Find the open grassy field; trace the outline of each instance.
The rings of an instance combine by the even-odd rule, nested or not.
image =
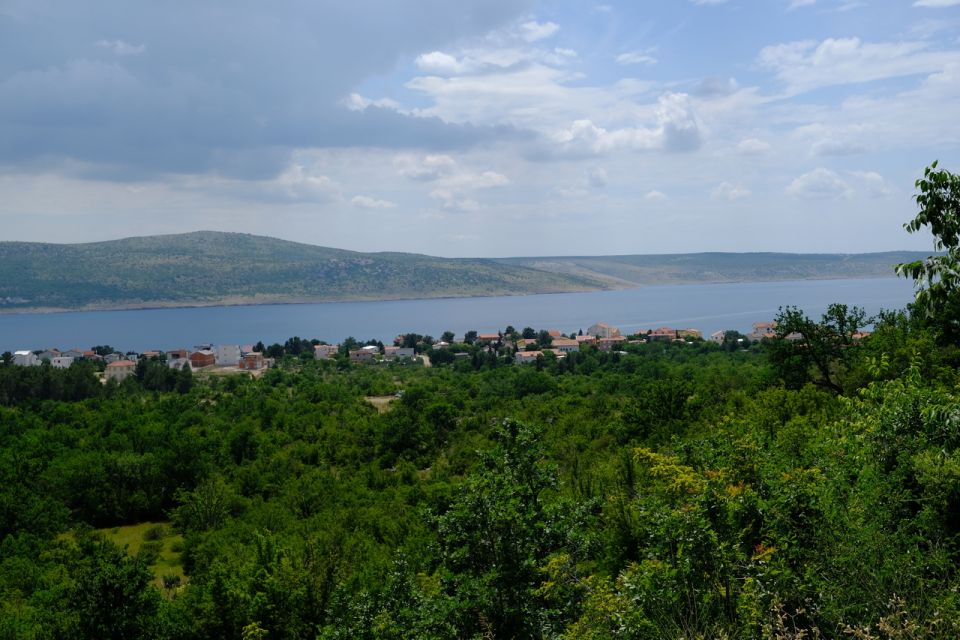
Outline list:
[[[146,522],[138,524],[97,530],[111,541],[121,547],[126,547],[128,554],[135,555],[144,551],[155,558],[150,567],[155,576],[155,582],[158,587],[163,588],[163,577],[168,576],[178,576],[182,584],[186,582],[181,559],[181,550],[184,537],[175,533],[169,522]]]

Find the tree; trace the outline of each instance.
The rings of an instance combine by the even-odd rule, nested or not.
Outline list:
[[[525,327],[522,331],[521,335],[523,339],[535,339],[537,336],[537,332],[533,328],[529,327]]]
[[[482,633],[495,637],[534,637],[537,623],[538,602],[536,591],[540,578],[538,569],[560,537],[567,533],[546,504],[545,493],[557,486],[556,469],[544,463],[539,431],[507,420],[497,432],[498,446],[482,458],[480,470],[469,477],[449,511],[439,518],[438,525],[442,556],[449,592],[457,598],[464,614],[460,621],[462,637],[477,637]]]
[[[84,556],[74,569],[74,583],[70,596],[70,605],[77,615],[79,637],[110,639],[150,637],[159,605],[159,592],[151,586],[153,577],[143,559],[129,557],[115,545],[106,541],[81,541],[81,550]]]
[[[467,344],[473,344],[477,339],[478,334],[476,330],[472,330],[466,332],[464,336],[464,342]]]
[[[896,265],[898,275],[913,278],[916,290],[915,300],[911,310],[926,319],[937,330],[942,342],[955,342],[960,336],[960,176],[936,167],[939,163],[935,162],[924,170],[924,177],[916,181],[915,186],[920,192],[914,197],[920,210],[916,217],[903,226],[910,233],[918,232],[924,227],[929,227],[934,239],[934,250],[944,253],[913,262]]]
[[[450,331],[444,331],[441,336],[441,341],[449,343],[453,342],[455,338],[454,332]]]
[[[839,394],[843,392],[841,381],[856,342],[854,336],[869,321],[861,308],[834,303],[830,305],[819,323],[811,319],[801,310],[795,307],[781,308],[776,318],[776,338],[769,343],[771,364],[789,388],[798,388],[809,382]]]

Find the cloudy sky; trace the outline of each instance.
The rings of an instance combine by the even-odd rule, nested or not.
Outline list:
[[[396,250],[448,256],[566,255],[716,251],[852,252],[929,247],[929,239],[908,236],[900,225],[914,215],[913,182],[931,160],[960,171],[960,0],[656,0],[613,2],[510,0],[276,0],[172,0],[164,2],[45,0],[0,0],[0,240],[77,242],[204,229],[240,231],[363,251]]]

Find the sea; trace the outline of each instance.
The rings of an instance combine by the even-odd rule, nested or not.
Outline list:
[[[243,344],[283,342],[293,336],[336,343],[350,336],[362,340],[375,339],[388,342],[399,334],[412,332],[436,337],[449,330],[461,337],[466,331],[495,332],[511,325],[516,328],[558,329],[564,333],[576,332],[602,320],[628,334],[664,326],[699,329],[707,336],[714,331],[731,329],[749,333],[752,323],[772,320],[782,306],[793,305],[817,319],[834,302],[860,306],[872,315],[882,310],[902,309],[913,297],[912,281],[896,278],[879,278],[650,286],[622,290],[580,293],[384,301],[206,307],[0,315],[0,351],[82,348],[106,344],[125,351],[166,350],[205,344]]]

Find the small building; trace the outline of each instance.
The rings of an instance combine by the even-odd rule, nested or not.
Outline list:
[[[59,355],[67,357],[72,357],[78,359],[85,357],[84,354],[84,350],[74,348],[61,352]]]
[[[574,352],[579,352],[580,344],[576,339],[558,338],[554,338],[551,344],[551,348],[564,354]]]
[[[185,349],[176,349],[178,350],[167,351],[166,354],[168,367],[179,370],[185,365],[190,365],[189,351]]]
[[[358,349],[350,350],[348,354],[351,362],[364,363],[370,363],[375,362],[377,351],[363,348],[365,349]]]
[[[676,333],[678,338],[687,339],[695,339],[702,340],[703,338],[702,332],[699,330],[691,328],[687,328],[685,329],[678,329]]]
[[[748,336],[751,341],[760,341],[766,339],[772,339],[776,338],[776,334],[777,322],[756,322],[752,324],[753,330]]]
[[[710,335],[710,341],[720,345],[724,344],[726,336],[726,330],[720,330],[715,332]]]
[[[115,353],[111,353],[104,357],[104,361],[108,364],[110,364],[126,358],[122,354],[114,352]]]
[[[408,358],[415,358],[415,352],[414,348],[393,346],[385,346],[384,351],[384,359],[389,360]]]
[[[611,326],[604,322],[599,322],[589,327],[587,333],[598,338],[610,338],[622,335],[619,329]]]
[[[314,357],[319,360],[326,359],[331,359],[335,357],[339,350],[339,345],[314,345]]]
[[[214,366],[216,363],[216,354],[211,350],[205,349],[191,353],[189,358],[192,369],[199,369],[210,366]]]
[[[159,358],[162,354],[162,352],[157,350],[149,350],[141,353],[139,357],[146,359]]]
[[[515,364],[524,364],[536,362],[537,358],[542,357],[544,354],[540,351],[518,351],[515,355]]]
[[[560,330],[556,329],[550,329],[552,330],[548,330],[548,335],[549,335],[553,338],[558,338],[563,336],[562,332]]]
[[[660,327],[649,332],[647,336],[648,341],[661,341],[670,342],[678,338],[677,330],[670,327]]]
[[[135,374],[136,363],[130,360],[123,359],[112,362],[106,366],[105,373],[106,380],[114,380],[118,383]]]
[[[37,357],[41,360],[47,360],[52,363],[54,359],[61,356],[61,352],[56,348],[52,348],[44,351],[40,353]]]
[[[74,362],[74,358],[65,356],[57,356],[51,359],[50,358],[51,367],[59,369],[66,369],[70,367]]]
[[[36,354],[28,350],[15,351],[13,362],[15,365],[22,366],[37,366],[41,364],[41,361]]]
[[[482,345],[491,344],[496,343],[501,341],[501,335],[498,333],[482,333],[477,336],[477,342]]]
[[[254,371],[266,368],[268,364],[263,357],[263,355],[259,352],[252,351],[244,354],[238,363],[238,367],[242,370]]]
[[[217,365],[222,366],[238,366],[241,359],[241,351],[239,345],[217,345],[215,351],[215,360]]]
[[[596,336],[585,334],[576,336],[577,344],[586,345],[595,345],[597,341]]]
[[[598,350],[608,352],[619,350],[620,346],[626,343],[627,339],[622,336],[611,336],[613,337],[599,338],[597,342]]]

